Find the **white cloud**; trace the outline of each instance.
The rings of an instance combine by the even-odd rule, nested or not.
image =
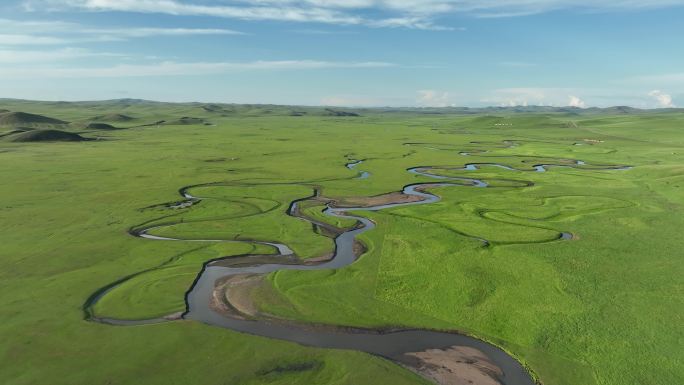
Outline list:
[[[338,62],[303,60],[289,60],[283,61],[222,62],[193,62],[189,63],[171,62],[165,62],[149,64],[131,65],[119,65],[108,67],[94,67],[70,68],[60,67],[26,67],[0,68],[0,78],[8,78],[12,79],[23,78],[96,78],[131,77],[172,76],[187,76],[226,73],[233,72],[263,70],[303,70],[336,69],[381,68],[395,66],[391,63],[379,62]]]
[[[576,96],[571,95],[567,96],[569,97],[568,106],[572,107],[585,108],[586,108],[586,104],[583,100]]]
[[[341,24],[360,24],[362,19],[356,16],[346,14],[329,8],[319,7],[302,7],[285,4],[274,6],[265,2],[256,6],[234,5],[208,5],[170,0],[40,0],[26,2],[29,9],[34,8],[35,4],[46,3],[56,9],[67,8],[78,8],[95,11],[120,11],[146,13],[162,13],[174,15],[185,15],[210,16],[251,20],[275,20],[299,22],[306,21]]]
[[[494,105],[510,107],[513,106],[528,106],[532,105],[539,106],[569,106],[585,108],[590,104],[575,95],[581,94],[585,96],[589,95],[594,102],[599,99],[605,94],[606,90],[598,89],[555,88],[551,87],[544,88],[536,87],[518,87],[516,88],[506,88],[496,89],[490,92],[481,99],[480,102],[489,105]]]
[[[446,107],[452,105],[451,101],[450,103],[449,93],[447,92],[432,90],[421,90],[417,91],[417,95],[418,94],[416,102],[419,106],[430,107]]]
[[[31,64],[42,63],[49,63],[57,61],[61,61],[89,57],[121,57],[125,55],[99,52],[92,52],[87,50],[76,48],[65,48],[54,50],[22,50],[0,49],[0,64],[17,63],[27,63]],[[9,69],[0,67],[0,71],[12,71]]]
[[[41,33],[67,30],[77,25],[72,23],[60,21],[50,21],[28,20],[22,20],[22,21],[0,18],[0,31],[8,33],[19,33],[16,31],[23,31],[35,33]]]
[[[439,31],[466,30],[463,28],[458,28],[436,25],[431,21],[426,19],[422,16],[417,17],[400,17],[377,20],[365,21],[362,23],[372,27],[377,27],[381,28],[386,27],[400,27],[412,29],[430,30]]]
[[[481,101],[488,104],[492,104],[502,106],[516,106],[539,105],[547,104],[547,90],[540,88],[505,88],[503,89],[496,89],[488,96],[482,99]]]
[[[14,46],[37,45],[56,45],[67,44],[69,40],[57,37],[47,36],[38,36],[26,34],[4,34],[0,33],[0,46]]]
[[[186,0],[24,0],[24,5],[27,10],[51,10],[80,9],[95,11],[115,11],[211,16],[249,20],[270,20],[296,22],[312,22],[345,25],[364,25],[374,27],[403,27],[407,28],[447,30],[453,28],[435,24],[435,18],[451,14],[465,14],[480,17],[515,17],[567,9],[583,11],[611,11],[651,9],[684,5],[684,0],[653,0],[645,1],[623,0],[425,0],[225,0],[219,3],[201,2]],[[369,13],[376,17],[368,17]]]
[[[187,36],[210,35],[243,35],[244,33],[237,31],[226,29],[206,29],[184,28],[120,28],[118,29],[83,29],[80,33],[87,33],[118,38],[151,37],[149,36]]]
[[[606,107],[618,105],[626,105],[641,108],[666,107],[676,107],[672,95],[659,90],[650,91],[647,96],[652,99],[655,103],[646,99],[643,91],[639,92],[633,91],[628,88],[552,88],[518,87],[520,88],[508,88],[496,89],[488,92],[480,99],[480,103],[487,105],[510,106],[552,106],[559,107],[568,106],[581,108],[596,107]]]
[[[674,108],[675,106],[672,99],[671,95],[665,93],[659,90],[654,90],[650,92],[649,91],[648,95],[656,100],[659,106],[659,107],[670,108]]]
[[[241,35],[245,33],[229,29],[209,28],[155,28],[151,27],[131,28],[95,28],[73,23],[57,21],[52,22],[38,21],[20,21],[5,19],[0,19],[0,46],[49,45],[60,45],[89,42],[126,40],[133,38],[140,38],[156,36],[189,36],[212,35]]]

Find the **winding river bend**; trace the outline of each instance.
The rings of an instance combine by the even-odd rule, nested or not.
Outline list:
[[[407,169],[411,173],[439,180],[439,182],[406,185],[401,192],[409,198],[398,203],[390,203],[367,207],[335,207],[333,203],[328,203],[325,215],[353,219],[360,223],[355,228],[343,231],[335,237],[335,250],[332,258],[324,262],[312,264],[289,260],[288,263],[256,262],[248,266],[226,267],[213,261],[206,263],[186,296],[186,311],[179,318],[196,321],[245,333],[288,341],[316,347],[362,351],[389,359],[411,369],[429,379],[439,383],[466,384],[534,385],[534,381],[526,369],[515,359],[498,347],[478,339],[458,333],[416,329],[406,330],[383,331],[342,327],[317,327],[302,323],[286,322],[270,319],[249,319],[220,312],[212,303],[217,293],[217,282],[235,276],[265,274],[279,270],[312,270],[337,269],[352,264],[359,256],[355,246],[357,236],[374,228],[375,224],[365,217],[353,215],[354,211],[375,211],[402,206],[428,204],[440,201],[439,197],[425,190],[437,187],[458,187],[485,188],[490,187],[486,181],[472,178],[443,176],[429,172],[433,168],[426,166]],[[170,321],[171,318],[139,320],[125,320],[96,317],[91,310],[97,301],[131,276],[127,277],[104,288],[89,298],[85,306],[89,320],[116,325],[137,325]],[[159,241],[188,241],[179,239],[156,236],[148,233],[161,225],[130,231],[133,236]],[[285,245],[273,242],[251,241],[274,247],[278,252],[275,258],[292,256],[293,252]],[[190,187],[179,190],[186,200],[177,204],[188,207],[204,199],[189,193]],[[298,213],[298,201],[293,201],[286,213],[320,226],[320,223]],[[572,239],[572,234],[559,232],[558,241]],[[249,242],[206,239],[192,242]],[[484,165],[513,169],[504,165],[489,163]],[[467,165],[460,170],[476,170],[475,165]],[[359,164],[359,160],[345,165],[350,169]],[[517,187],[532,186],[531,182],[523,182]],[[464,376],[454,371],[473,372]],[[445,360],[457,363],[451,366]],[[578,160],[577,165],[585,164]]]
[[[474,179],[458,178],[470,184],[436,183],[409,185],[402,190],[403,194],[421,199],[413,202],[395,203],[366,207],[338,208],[330,206],[324,211],[328,215],[354,219],[361,223],[361,227],[344,232],[335,239],[335,252],[333,258],[326,262],[315,265],[267,264],[245,267],[225,267],[211,264],[207,264],[187,296],[187,311],[182,317],[242,332],[294,342],[306,345],[327,348],[358,350],[384,357],[411,367],[416,366],[416,359],[410,354],[435,349],[446,350],[457,347],[468,347],[484,353],[496,369],[486,371],[500,383],[506,385],[530,385],[534,384],[529,374],[520,363],[499,348],[480,340],[460,334],[425,330],[403,330],[388,332],[381,332],[362,329],[326,330],[303,324],[281,323],[270,320],[250,320],[228,317],[213,309],[210,302],[214,295],[216,281],[227,277],[246,274],[264,274],[279,270],[316,270],[341,268],[354,262],[357,258],[354,249],[355,238],[360,234],[372,230],[376,225],[366,218],[349,214],[355,211],[375,211],[395,207],[434,203],[441,198],[422,190],[432,187],[453,186],[486,186],[486,182]],[[293,216],[296,204],[292,204],[287,212]]]

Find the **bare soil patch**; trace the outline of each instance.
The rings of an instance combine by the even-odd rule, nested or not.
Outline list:
[[[408,353],[405,356],[411,359],[410,368],[441,385],[502,385],[498,379],[503,374],[500,368],[490,361],[484,353],[477,349],[463,346],[453,346],[446,349],[430,349],[422,352]]]
[[[424,200],[421,197],[412,195],[407,195],[401,192],[393,192],[385,194],[369,197],[358,197],[346,198],[336,201],[335,207],[341,208],[352,207],[369,207],[381,205],[404,203]]]

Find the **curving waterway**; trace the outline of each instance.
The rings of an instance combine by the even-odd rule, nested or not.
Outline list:
[[[403,190],[404,195],[419,197],[419,201],[386,204],[368,207],[337,208],[330,206],[324,211],[328,215],[354,219],[361,223],[361,227],[344,232],[335,239],[335,252],[333,258],[327,262],[315,265],[269,264],[245,267],[225,267],[211,264],[207,264],[187,296],[187,310],[183,317],[236,331],[289,341],[316,347],[357,350],[384,357],[408,365],[411,361],[407,353],[421,352],[430,349],[446,349],[456,346],[464,346],[474,348],[484,353],[502,372],[496,377],[500,383],[506,385],[531,385],[535,383],[519,362],[497,347],[475,338],[455,333],[424,330],[402,330],[383,333],[371,330],[346,328],[338,330],[317,328],[304,324],[281,323],[270,320],[249,320],[229,317],[213,309],[210,302],[214,295],[215,283],[220,279],[236,275],[251,274],[264,274],[280,270],[317,270],[342,268],[354,262],[358,257],[354,251],[354,244],[357,236],[374,228],[375,224],[367,218],[350,214],[355,211],[376,211],[396,207],[433,203],[441,200],[438,196],[422,191],[427,188],[449,186],[486,186],[485,182],[476,179],[458,178],[460,181],[471,182],[466,185],[447,183],[431,183],[406,186]],[[294,204],[287,212],[293,215]]]
[[[354,170],[356,166],[357,166],[365,161],[363,160],[352,160],[352,161],[346,164],[345,167],[351,170]],[[359,175],[354,179],[366,179],[370,177],[370,173],[366,171],[360,171]]]
[[[180,318],[196,321],[245,333],[288,341],[315,347],[353,350],[365,352],[392,360],[425,375],[425,362],[416,359],[415,353],[438,350],[445,351],[458,347],[467,347],[483,353],[496,370],[482,370],[489,380],[505,385],[531,385],[535,383],[526,369],[515,359],[500,348],[476,338],[457,333],[428,330],[404,330],[384,331],[343,327],[318,327],[304,323],[286,322],[270,319],[250,319],[229,315],[216,309],[212,302],[215,297],[218,281],[224,281],[231,276],[265,274],[280,270],[315,270],[338,269],[353,263],[359,256],[354,246],[359,235],[375,228],[375,223],[364,217],[352,214],[357,211],[375,211],[412,205],[430,204],[439,201],[439,197],[425,190],[437,187],[463,187],[488,188],[488,182],[474,178],[442,176],[431,172],[432,166],[410,168],[406,171],[422,176],[439,180],[439,182],[406,185],[401,192],[410,200],[367,207],[336,207],[329,202],[324,213],[330,216],[354,219],[359,225],[336,235],[334,255],[328,260],[314,265],[290,260],[286,263],[255,263],[251,266],[231,267],[222,266],[214,261],[206,263],[186,296],[186,310]],[[115,325],[137,325],[169,321],[169,318],[138,320],[125,320],[96,317],[91,310],[97,301],[132,276],[116,282],[102,289],[89,298],[84,307],[90,320]],[[293,254],[288,246],[275,242],[255,241],[232,241],[209,239],[192,240],[192,242],[247,242],[273,246],[278,252],[276,256],[284,258]],[[130,231],[132,235],[156,241],[191,241],[152,235],[148,232],[165,225],[158,225]],[[190,186],[179,190],[185,201],[176,204],[187,207],[200,202],[203,198],[189,194]],[[482,166],[492,166],[513,170],[510,166],[493,163],[480,164],[469,164],[462,168],[434,168],[457,170],[475,170]],[[306,220],[316,225],[322,224],[298,213],[296,200],[288,207],[287,214]],[[558,241],[572,239],[572,234],[563,232],[558,235]],[[536,165],[536,171],[546,171],[545,167],[567,165]],[[363,161],[354,161],[347,164],[347,168],[352,169]],[[519,187],[531,186],[531,182],[524,182]],[[576,165],[584,165],[582,161],[577,161]],[[368,177],[367,173],[360,178]]]

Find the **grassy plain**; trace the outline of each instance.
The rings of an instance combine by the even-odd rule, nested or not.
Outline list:
[[[374,327],[399,326],[462,330],[499,344],[528,365],[546,385],[671,384],[684,382],[681,317],[684,241],[679,234],[684,226],[684,114],[671,112],[613,115],[605,113],[516,113],[501,111],[487,116],[413,111],[361,111],[361,117],[333,117],[318,109],[304,109],[305,116],[289,116],[293,111],[286,107],[181,105],[128,102],[70,104],[2,101],[0,108],[49,116],[73,124],[53,127],[98,141],[18,143],[0,137],[0,230],[3,235],[0,275],[0,382],[10,384],[132,384],[136,383],[269,384],[423,384],[419,377],[383,360],[355,352],[322,350],[245,335],[186,321],[135,327],[113,327],[84,320],[83,305],[95,291],[128,276],[92,309],[98,316],[135,319],[157,317],[184,310],[183,296],[206,260],[225,256],[274,252],[267,246],[244,243],[173,242],[130,237],[128,230],[142,225],[175,224],[149,233],[186,239],[262,240],[286,243],[303,259],[331,252],[332,240],[314,233],[306,222],[284,215],[290,201],[312,195],[315,185],[329,198],[370,196],[398,190],[405,184],[433,180],[406,172],[414,166],[442,166],[439,175],[478,177],[491,182],[492,188],[446,187],[433,190],[444,199],[435,204],[364,213],[379,225],[362,237],[369,250],[357,263],[338,271],[283,271],[271,275],[255,297],[262,310],[285,318],[338,325]],[[181,200],[178,190],[183,186],[219,183],[190,189],[189,193],[208,198],[192,208],[172,209],[157,205]],[[536,173],[531,166],[566,159],[584,161],[588,164]],[[468,163],[501,163],[526,172],[486,166],[476,171],[454,170]],[[343,227],[353,224],[320,216],[321,206],[305,208],[308,215]],[[129,129],[103,130],[86,128],[94,120]],[[349,158],[366,160],[354,170],[343,167]],[[601,170],[608,165],[633,165],[632,170]],[[571,232],[577,239],[557,242],[560,232]],[[370,179],[356,179],[359,170],[371,172]],[[18,128],[7,125],[0,133]]]

